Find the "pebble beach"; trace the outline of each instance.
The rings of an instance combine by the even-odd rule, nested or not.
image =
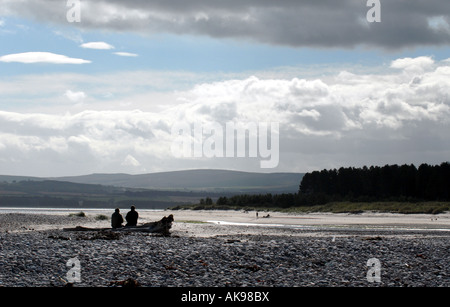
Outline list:
[[[408,220],[401,224],[402,216],[382,215],[309,215],[299,216],[270,213],[271,217],[255,219],[255,213],[229,212],[161,211],[141,214],[141,222],[154,221],[173,213],[175,220],[169,237],[149,233],[73,232],[62,229],[79,225],[90,227],[109,227],[109,220],[97,220],[94,213],[81,217],[65,214],[0,212],[0,287],[61,287],[69,285],[76,287],[115,287],[123,285],[125,281],[133,281],[134,285],[148,287],[326,287],[450,287],[450,215],[446,213],[438,216],[404,216],[403,220],[416,219],[413,224]],[[74,282],[70,282],[68,273],[73,266],[67,264],[70,259],[77,259],[79,263],[79,278]],[[376,259],[379,265],[377,269],[378,279],[372,279],[373,267],[368,265],[369,259]],[[341,225],[335,220],[344,221]]]

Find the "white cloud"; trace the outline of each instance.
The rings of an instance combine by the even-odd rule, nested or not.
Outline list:
[[[1,88],[12,89],[17,82],[16,90],[22,92],[43,91],[47,93],[55,92],[60,99],[63,92],[68,99],[81,101],[87,98],[86,92],[66,90],[69,88],[81,88],[89,93],[89,111],[83,110],[81,104],[55,106],[23,112],[0,112],[0,167],[7,173],[17,173],[19,168],[34,170],[36,176],[51,171],[66,173],[119,172],[146,170],[155,171],[202,167],[216,167],[254,171],[259,171],[259,160],[240,159],[175,159],[171,153],[171,126],[177,122],[217,122],[224,125],[227,121],[249,123],[278,122],[280,127],[280,158],[279,171],[306,171],[316,167],[339,167],[343,165],[367,165],[393,163],[439,163],[449,158],[448,132],[450,128],[450,97],[447,90],[450,79],[450,68],[445,61],[435,62],[429,57],[393,60],[392,66],[380,73],[343,72],[320,79],[281,78],[273,79],[258,77],[235,78],[214,82],[201,82],[197,75],[198,84],[186,90],[174,91],[164,96],[157,89],[142,91],[150,84],[196,78],[196,76],[171,73],[132,72],[106,76],[81,75],[37,76],[34,82],[21,78],[11,83],[1,83]],[[110,91],[114,96],[114,100],[99,97]],[[415,66],[415,73],[402,73]]]
[[[151,114],[137,111],[86,111],[74,114],[52,115],[39,113],[25,114],[0,111],[0,121],[2,128],[0,135],[0,143],[5,146],[0,151],[0,159],[8,161],[12,158],[23,163],[30,165],[31,169],[35,168],[31,160],[42,162],[42,166],[52,164],[51,160],[55,160],[53,171],[70,169],[75,172],[78,167],[86,171],[90,168],[105,171],[102,167],[106,165],[109,169],[112,165],[121,166],[139,166],[138,156],[156,159],[160,155],[159,149],[153,146],[156,128],[160,119]],[[161,135],[167,137],[167,133]]]
[[[126,52],[115,52],[114,54],[119,56],[128,57],[137,57],[138,55],[138,54]]]
[[[450,98],[446,84],[450,84],[450,68],[443,63],[436,63],[429,57],[397,59],[388,71],[376,74],[342,73],[333,78],[322,79],[264,79],[253,77],[243,79],[201,84],[182,95],[182,104],[171,110],[176,118],[193,123],[216,121],[222,123],[228,121],[261,122],[274,121],[280,123],[280,135],[281,143],[280,166],[285,165],[285,171],[296,167],[303,171],[313,165],[315,158],[331,166],[397,163],[438,163],[448,159],[446,155],[450,152],[447,133],[450,128]],[[286,159],[291,153],[297,157],[288,163]],[[397,69],[401,69],[408,73],[398,74]]]
[[[74,92],[70,90],[67,90],[64,95],[66,97],[71,101],[74,102],[79,102],[83,101],[86,97],[86,95],[85,93],[81,91],[77,92]]]
[[[126,157],[121,164],[122,166],[126,166],[137,167],[141,166],[140,162],[131,155],[127,155]]]
[[[80,45],[80,47],[88,49],[108,50],[113,49],[114,49],[114,46],[104,42],[91,42],[87,43],[84,43]]]
[[[420,56],[422,57],[410,58],[405,58],[399,59],[392,61],[391,66],[392,68],[401,69],[411,72],[420,72],[429,68],[433,68],[432,67],[435,62],[431,57],[424,56]]]
[[[25,52],[27,53],[22,53],[5,55],[0,57],[0,62],[4,62],[9,63],[13,62],[29,64],[36,63],[63,64],[80,64],[91,63],[91,61],[82,59],[75,58],[71,58],[66,56],[47,52]]]

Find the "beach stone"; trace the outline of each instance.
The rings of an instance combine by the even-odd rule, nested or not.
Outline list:
[[[255,229],[248,227],[213,225],[199,225],[200,229],[215,229],[217,236],[193,237],[185,233],[176,237],[158,237],[150,234],[136,233],[125,234],[115,240],[101,239],[87,240],[63,239],[72,236],[58,228],[62,222],[80,222],[73,219],[49,217],[48,224],[57,226],[51,230],[19,230],[21,223],[27,223],[27,216],[8,215],[8,223],[15,226],[14,231],[0,233],[0,281],[3,286],[65,286],[66,274],[70,268],[66,264],[70,258],[77,257],[80,261],[81,282],[75,282],[72,286],[108,287],[112,281],[136,280],[142,286],[203,286],[207,287],[240,286],[340,286],[344,287],[389,286],[397,287],[410,286],[450,286],[450,254],[450,234],[408,233],[340,232],[333,243],[330,235],[320,233],[301,232],[297,230]],[[374,257],[381,261],[381,283],[369,283],[366,278],[367,260]],[[40,216],[37,221],[44,223],[46,218]],[[225,231],[233,234],[224,235]]]

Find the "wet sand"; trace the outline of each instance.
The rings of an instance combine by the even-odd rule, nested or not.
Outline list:
[[[277,234],[327,236],[334,234],[338,235],[343,233],[362,232],[386,234],[402,234],[411,233],[436,234],[450,235],[450,213],[435,215],[425,214],[409,215],[382,213],[341,214],[325,213],[303,214],[294,214],[275,212],[258,212],[258,218],[255,211],[246,212],[242,211],[175,211],[171,212],[175,218],[174,231],[182,231],[186,229],[192,236],[198,236],[207,237],[212,235],[237,233],[254,234]],[[156,218],[153,212],[148,218]]]

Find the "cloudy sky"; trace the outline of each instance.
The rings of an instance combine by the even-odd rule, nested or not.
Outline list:
[[[0,0],[0,173],[12,175],[55,176],[122,172],[131,174],[199,168],[211,168],[263,172],[305,172],[318,169],[368,165],[439,163],[450,160],[450,2],[446,0],[380,0],[379,22],[369,22],[366,15],[371,8],[365,0],[109,0]],[[255,156],[198,157],[174,155],[173,148],[176,137],[172,132],[174,125],[181,123],[208,125],[214,123],[224,128],[228,122],[246,124],[279,123],[279,160],[275,168],[260,168],[265,156],[259,150]],[[201,143],[215,134],[205,132],[200,142],[192,131],[192,139]]]

